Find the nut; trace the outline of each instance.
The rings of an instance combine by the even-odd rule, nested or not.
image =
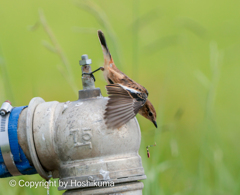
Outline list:
[[[88,55],[86,54],[85,54],[81,56],[82,60],[79,61],[79,64],[82,65],[90,65],[92,63],[91,59],[88,59]]]

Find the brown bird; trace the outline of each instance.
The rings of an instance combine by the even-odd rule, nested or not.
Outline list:
[[[151,102],[147,99],[148,95],[148,91],[142,86],[131,79],[126,75],[119,70],[114,63],[108,48],[106,42],[103,32],[99,30],[98,35],[102,48],[104,56],[104,67],[101,67],[91,73],[86,73],[91,75],[95,72],[99,70],[103,70],[104,77],[108,84],[106,87],[109,98],[106,109],[104,115],[104,119],[106,120],[106,124],[108,128],[118,128],[127,123],[130,119],[134,118],[137,113],[141,114],[143,116],[152,122],[157,129],[156,116],[156,112]]]

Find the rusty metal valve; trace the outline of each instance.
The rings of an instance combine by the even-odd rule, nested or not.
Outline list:
[[[141,132],[136,118],[131,119],[129,122],[118,129],[108,129],[105,124],[104,117],[104,113],[108,98],[102,96],[99,88],[95,88],[93,80],[89,75],[83,75],[83,90],[79,90],[79,98],[77,101],[61,103],[57,101],[45,102],[41,97],[36,97],[31,100],[27,108],[22,111],[19,117],[18,128],[17,130],[19,143],[21,147],[28,159],[34,166],[38,173],[45,179],[54,178],[59,178],[59,181],[67,185],[59,186],[59,190],[68,190],[63,194],[115,194],[138,195],[142,194],[143,184],[138,181],[146,178],[142,164],[141,158],[138,153],[141,140]],[[73,185],[77,182],[93,182],[114,181],[114,186],[106,188],[102,188],[91,186],[87,188],[83,186]],[[83,72],[91,72],[90,61],[85,54],[80,62]]]

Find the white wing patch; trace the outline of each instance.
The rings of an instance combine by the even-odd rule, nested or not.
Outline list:
[[[129,91],[133,93],[142,93],[132,88],[127,87],[120,84],[117,85],[119,85],[124,89]]]

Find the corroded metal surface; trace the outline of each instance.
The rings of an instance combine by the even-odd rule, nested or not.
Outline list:
[[[50,102],[42,102],[37,105],[33,115],[32,121],[33,135],[36,153],[41,164],[47,172],[51,170],[54,178],[60,178],[61,182],[69,183],[74,180],[81,181],[106,181],[110,180],[117,184],[120,183],[140,180],[146,178],[142,165],[141,158],[138,154],[141,138],[141,133],[136,117],[118,129],[108,129],[103,118],[103,115],[108,98],[99,97],[82,99],[72,102],[60,103],[56,101]],[[27,146],[23,136],[26,135],[24,118],[27,117],[26,113],[32,104],[30,104],[26,111],[23,111],[20,117],[19,127],[18,131],[22,134],[18,136],[20,139],[20,144],[28,158],[32,161],[32,156],[28,153],[29,145]],[[66,184],[65,188],[59,186],[59,190],[73,189],[79,187]]]
[[[85,74],[84,76],[84,73],[92,73],[91,68],[90,63],[91,65],[91,59],[88,59],[88,57],[85,53],[85,55],[82,55],[82,60],[80,60],[79,64],[81,65],[82,73],[83,73],[82,77],[82,81],[83,89],[94,89],[95,87],[94,80],[92,76],[91,75],[87,75]]]
[[[130,183],[129,183],[114,185],[114,187],[96,188],[78,189],[76,190],[70,190],[66,191],[63,195],[142,195],[142,191],[143,187],[144,186],[142,182],[132,182]]]
[[[36,150],[34,142],[33,133],[33,124],[37,124],[35,123],[34,122],[34,115],[36,107],[40,104],[46,101],[39,97],[35,97],[30,101],[29,106],[27,111],[26,124],[26,131],[28,147],[31,158],[31,160],[35,168],[39,174],[39,175],[45,179],[50,179],[51,177],[50,173],[44,170],[40,162],[39,163],[39,158],[36,153]]]
[[[36,106],[34,103],[36,99],[31,100],[29,107],[22,112],[19,118],[18,135],[19,143],[30,162],[35,165],[37,158],[41,164],[42,170],[37,169],[40,175],[44,178],[43,171],[52,173],[53,178],[59,178],[60,183],[65,185],[59,185],[59,190],[68,190],[63,194],[80,194],[84,195],[89,194],[109,194],[142,195],[143,184],[135,181],[146,179],[142,165],[141,158],[138,153],[141,139],[141,132],[136,118],[131,119],[129,122],[118,129],[108,129],[105,124],[104,114],[108,98],[102,97],[100,89],[95,87],[93,76],[84,74],[82,77],[83,89],[79,91],[79,100],[72,102],[68,101],[64,103],[60,103],[56,101],[50,102],[39,101]],[[91,60],[88,59],[87,55],[83,55],[80,63],[83,73],[91,73]],[[94,187],[93,182],[110,182],[114,182],[114,186],[106,188],[104,187]],[[88,182],[89,185],[85,186],[71,185],[75,182]],[[31,136],[35,147],[29,141]],[[33,128],[30,136],[30,125]],[[37,155],[33,156],[32,149]]]
[[[79,93],[79,99],[83,99],[92,98],[99,97],[103,96],[101,94],[101,92],[99,88],[94,88],[96,89],[90,89],[80,90]]]

